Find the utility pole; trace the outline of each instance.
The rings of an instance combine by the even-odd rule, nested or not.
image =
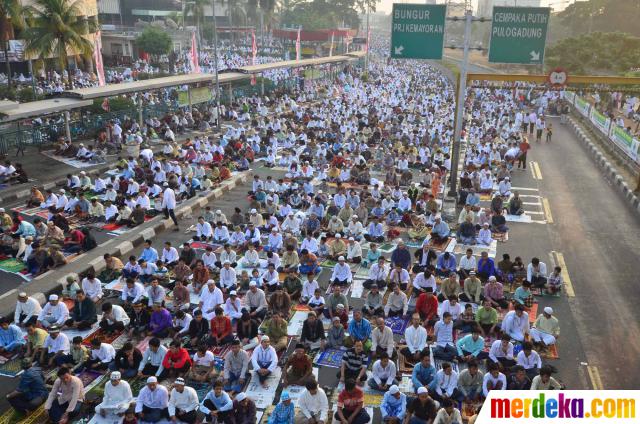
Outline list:
[[[463,58],[460,67],[460,71],[457,92],[455,122],[452,159],[450,177],[450,190],[448,194],[451,197],[457,197],[457,190],[458,168],[460,160],[462,142],[461,137],[465,106],[466,89],[471,29],[473,17],[473,10],[470,1],[468,0],[465,3],[465,28],[464,35]]]
[[[220,115],[220,89],[218,69],[218,44],[217,29],[216,14],[215,1],[217,0],[212,0],[212,14],[213,20],[214,42],[214,58],[216,94],[216,106],[218,119],[216,121],[216,128],[219,129],[220,127],[220,121],[222,117]]]
[[[370,22],[370,8],[371,10],[370,1],[372,0],[367,0],[366,27],[366,35],[365,33],[366,41],[366,47],[365,66],[365,70],[367,77],[369,73],[369,44]]]

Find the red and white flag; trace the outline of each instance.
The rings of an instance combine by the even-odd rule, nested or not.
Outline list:
[[[255,34],[255,30],[252,30],[251,34],[252,40],[252,50],[251,65],[256,65],[257,47],[256,38]],[[251,85],[255,85],[257,81],[256,82],[256,78],[255,74],[252,74],[251,81]]]
[[[331,58],[333,54],[334,38],[334,32],[331,33],[331,37],[330,48],[329,55]]]
[[[191,46],[190,59],[192,72],[196,73],[200,73],[200,68],[198,54],[195,32],[193,32],[192,35]]]
[[[94,50],[93,54],[96,68],[96,72],[98,79],[99,86],[103,86],[107,83],[105,81],[104,68],[103,64],[102,55],[101,33],[99,30],[95,35],[94,46]]]
[[[301,29],[300,25],[297,32],[296,47],[296,60],[298,60],[298,62],[301,58]]]

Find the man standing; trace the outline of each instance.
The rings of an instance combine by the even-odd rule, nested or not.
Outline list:
[[[176,202],[176,198],[175,193],[173,189],[169,187],[169,185],[166,181],[164,184],[165,189],[163,193],[162,204],[162,208],[164,213],[165,219],[171,218],[176,226],[174,231],[179,231],[178,221],[175,214]]]

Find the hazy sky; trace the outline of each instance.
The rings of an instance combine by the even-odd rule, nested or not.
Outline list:
[[[395,0],[382,0],[382,2],[377,5],[377,10],[387,13],[391,12],[393,3],[423,3],[423,1],[417,0],[401,0],[403,1]],[[567,6],[568,4],[573,2],[575,0],[542,0],[541,3],[542,6],[547,6],[552,5],[554,10],[560,10]],[[437,0],[437,3],[446,4],[446,0]],[[475,7],[477,7],[477,0],[471,0]],[[464,0],[458,0],[461,2]]]

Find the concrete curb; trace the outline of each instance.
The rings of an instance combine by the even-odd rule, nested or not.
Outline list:
[[[103,257],[105,253],[124,258],[145,241],[154,237],[174,225],[170,219],[166,220],[163,216],[157,216],[150,221],[142,225],[138,231],[116,237],[100,245],[96,249],[82,254],[73,262],[60,269],[49,271],[33,279],[30,284],[19,289],[34,297],[43,305],[50,294],[58,294],[66,282],[67,277],[72,276],[77,277],[91,271],[98,273],[105,269]],[[221,186],[201,196],[196,197],[187,201],[175,210],[176,216],[180,217],[190,214],[206,205],[211,201],[219,198],[226,192],[247,181],[252,171],[247,171],[234,176],[230,179],[221,183]],[[1,299],[0,312],[2,316],[13,316],[15,305],[14,299]],[[9,302],[8,306],[5,302]]]
[[[568,121],[578,137],[577,138],[582,142],[583,146],[593,158],[596,164],[601,170],[604,175],[620,193],[631,207],[638,217],[640,217],[640,198],[634,194],[632,190],[622,176],[617,170],[615,165],[612,165],[596,144],[594,144],[590,138],[585,132],[580,125],[574,118],[569,117]]]

